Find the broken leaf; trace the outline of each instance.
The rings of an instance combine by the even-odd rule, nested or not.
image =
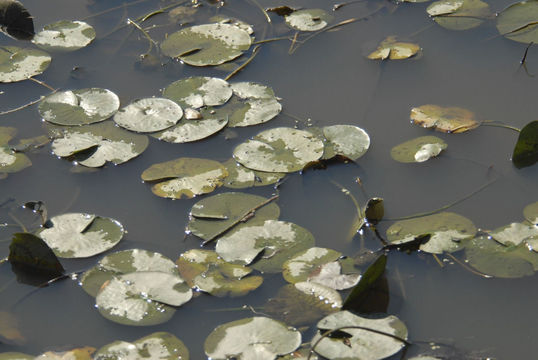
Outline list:
[[[416,44],[412,43],[404,42],[398,42],[394,36],[390,36],[383,40],[380,44],[376,50],[368,55],[368,59],[375,59],[384,60],[388,58],[392,60],[406,59],[411,57],[417,54],[420,50],[420,46]]]
[[[435,105],[423,105],[419,107],[412,108],[410,116],[412,121],[416,124],[426,128],[432,128],[438,131],[449,133],[461,133],[478,127],[481,124],[475,120],[473,113],[465,109],[454,107],[442,107]]]
[[[182,341],[172,334],[165,332],[156,332],[132,342],[116,341],[104,346],[97,351],[92,358],[95,360],[108,360],[131,359],[166,359],[189,360],[189,351]]]
[[[183,110],[178,104],[171,100],[163,98],[146,98],[137,100],[122,108],[114,115],[113,120],[120,126],[128,130],[145,133],[150,132],[154,132],[164,130],[174,125],[180,120],[183,115]]]
[[[511,40],[524,43],[538,43],[538,25],[537,21],[538,11],[538,2],[535,0],[530,0],[528,1],[523,1],[512,4],[498,14],[496,26],[500,34]]]
[[[32,42],[41,48],[53,51],[72,51],[77,50],[86,46],[95,39],[96,35],[94,28],[85,22],[81,21],[72,21],[62,20],[44,26],[43,30],[36,34],[33,39]]]
[[[332,16],[328,14],[325,10],[319,9],[304,9],[295,11],[285,16],[285,20],[288,25],[294,29],[301,31],[317,31],[322,29],[327,26],[330,21],[332,20]]]
[[[13,46],[7,46],[3,47],[0,47],[0,81],[5,83],[16,82],[28,79],[45,71],[51,62],[51,57],[46,53],[40,50],[32,49],[25,49]]]
[[[513,152],[512,161],[517,168],[521,168],[533,165],[534,163],[538,162],[538,121],[533,121],[522,128]]]
[[[402,163],[423,162],[438,155],[442,150],[446,149],[448,145],[440,138],[433,136],[422,136],[402,143],[392,148],[391,153],[391,157],[395,160]]]

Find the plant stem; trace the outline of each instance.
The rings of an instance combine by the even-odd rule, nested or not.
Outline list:
[[[256,45],[253,50],[252,55],[241,65],[229,74],[224,80],[227,81],[246,67],[254,58],[257,54],[260,48],[260,45]]]
[[[0,116],[2,115],[6,115],[23,109],[31,106],[35,104],[40,102],[46,96],[41,96],[40,98],[33,101],[24,105],[8,110],[0,112]],[[58,90],[55,90],[48,95],[50,95],[56,92]]]
[[[465,269],[476,275],[480,276],[484,278],[493,278],[493,276],[483,273],[473,269],[469,266],[461,261],[451,254],[450,253],[446,253],[446,255],[450,257],[450,258],[461,266]]]
[[[100,12],[89,15],[81,19],[81,20],[85,20],[103,15],[114,11],[122,8],[130,6],[149,1],[150,0],[140,0],[129,3],[124,3],[121,5],[111,8],[104,10]]]
[[[517,132],[521,132],[521,129],[508,125],[500,123],[497,123],[491,120],[486,120],[481,122],[481,125],[487,126],[498,127],[509,129]]]
[[[56,89],[55,89],[49,85],[44,82],[39,80],[32,77],[28,78],[28,79],[41,85],[54,92],[58,90]]]
[[[266,19],[268,23],[271,23],[271,19],[266,10],[261,6],[257,0],[248,0],[261,10]]]
[[[145,56],[149,54],[153,48],[153,45],[157,46],[157,44],[149,35],[143,28],[134,21],[129,18],[127,19],[127,23],[132,25],[136,27],[138,30],[142,32],[149,42],[149,45],[148,50],[141,56]]]
[[[256,45],[270,42],[284,40],[290,40],[289,37],[278,37],[276,38],[272,38],[256,41],[251,44]]]

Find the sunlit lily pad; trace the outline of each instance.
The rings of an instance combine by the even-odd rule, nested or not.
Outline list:
[[[237,102],[232,102],[219,112],[225,111],[230,113],[229,122],[229,127],[244,127],[264,123],[272,119],[278,115],[282,109],[282,107],[271,88],[261,84],[250,82],[240,82],[231,85],[234,94],[240,100]]]
[[[163,92],[163,96],[178,103],[183,109],[190,108],[198,109],[204,106],[216,106],[225,104],[232,96],[233,92],[227,81],[219,78],[209,77],[191,77],[179,80],[174,82],[165,88]]]
[[[147,136],[138,134],[134,134],[115,126],[113,122],[103,122],[99,123],[72,128],[65,128],[57,138],[52,142],[52,150],[55,155],[62,157],[76,157],[78,164],[89,167],[100,167],[109,162],[117,165],[128,161],[136,157],[145,151],[149,143]]]
[[[161,197],[177,199],[184,197],[191,198],[195,196],[211,192],[216,188],[222,185],[222,179],[227,176],[226,170],[222,164],[213,160],[194,158],[179,158],[165,162],[154,164],[143,172],[141,176],[143,181],[161,181],[152,187],[152,192],[156,195]]]
[[[224,360],[232,358],[241,359],[274,359],[279,355],[284,355],[297,349],[301,343],[301,335],[299,331],[289,327],[282,323],[266,317],[253,317],[230,322],[219,326],[211,332],[205,341],[204,346],[205,352],[208,357],[214,360]]]
[[[324,147],[323,142],[310,132],[291,128],[282,127],[264,131],[255,136],[254,138],[243,143],[236,147],[234,151],[234,158],[243,165],[248,168],[255,170],[270,172],[282,172],[287,173],[302,170],[309,163],[317,160],[323,155]]]
[[[0,82],[8,83],[21,81],[42,73],[47,69],[51,61],[51,57],[46,53],[40,50],[34,49],[25,49],[13,46],[7,46],[3,47],[0,47]]]
[[[196,141],[203,139],[215,134],[224,128],[228,123],[227,119],[223,119],[213,118],[215,119],[191,120],[182,120],[176,125],[161,132],[156,133],[151,135],[161,140],[173,143],[184,143]]]
[[[462,240],[471,238],[476,234],[477,230],[473,223],[463,216],[450,212],[442,212],[437,214],[406,220],[399,221],[393,224],[387,231],[387,240],[394,244],[403,244],[414,240],[418,236],[427,234],[431,235],[429,241],[419,246],[420,250],[431,253],[453,252],[459,250],[463,247]]]
[[[32,42],[38,46],[46,50],[57,50],[72,51],[77,50],[86,46],[95,39],[96,35],[94,28],[85,22],[81,21],[72,21],[62,20],[44,26],[43,30],[35,35]]]
[[[493,239],[506,246],[517,245],[533,240],[535,241],[538,240],[538,226],[532,224],[520,223],[512,223],[512,224],[502,227],[491,232],[488,233]]]
[[[241,265],[230,264],[218,257],[214,251],[197,249],[192,249],[182,254],[177,262],[181,275],[190,286],[219,297],[228,296],[241,296],[256,289],[262,284],[263,280],[262,276],[247,276],[253,271],[249,268]]]
[[[330,21],[332,20],[332,16],[328,14],[325,10],[319,9],[304,9],[295,11],[290,14],[285,16],[285,20],[288,25],[294,29],[302,31],[317,31],[322,29],[327,26]]]
[[[449,133],[460,133],[477,128],[480,124],[474,117],[474,113],[465,109],[454,107],[442,107],[435,105],[423,105],[419,107],[412,108],[410,116],[412,121],[416,124],[426,128],[432,128],[438,131]]]
[[[337,155],[343,156],[351,160],[355,161],[364,155],[370,147],[370,137],[364,130],[358,127],[350,125],[333,125],[321,128],[326,141],[323,157],[325,159],[330,159]]]
[[[538,1],[534,0],[528,0],[515,3],[509,6],[497,15],[497,28],[500,34],[511,40],[524,43],[538,43]]]
[[[183,110],[178,104],[171,100],[163,98],[146,98],[137,100],[119,110],[114,116],[114,121],[123,128],[133,131],[146,133],[164,130],[174,125],[180,120],[183,115]]]
[[[168,273],[178,275],[179,273],[177,267],[173,261],[158,253],[140,249],[134,249],[130,250],[125,250],[110,254],[102,258],[96,266],[86,271],[82,276],[80,281],[84,290],[90,295],[95,297],[103,284],[114,276],[139,271],[155,271]]]
[[[59,125],[84,125],[102,121],[110,117],[116,113],[120,105],[119,97],[108,89],[90,88],[71,91],[58,92],[48,96],[40,102],[39,109],[40,114],[44,120]]]
[[[438,155],[442,150],[446,149],[448,145],[440,138],[433,136],[423,136],[405,142],[396,146],[391,149],[391,157],[395,160],[402,163],[423,162]]]
[[[78,348],[66,351],[48,351],[41,354],[35,357],[34,360],[64,360],[68,359],[79,360],[91,360],[93,359],[92,355],[96,349],[92,347],[81,347],[83,348]]]
[[[78,258],[89,257],[103,252],[110,249],[118,243],[123,236],[124,230],[121,224],[114,219],[81,213],[70,213],[56,216],[49,219],[51,226],[38,231],[38,235],[42,238],[58,257],[67,258]]]
[[[518,168],[530,166],[538,162],[538,121],[533,121],[521,129],[516,145],[513,152],[512,159],[513,164]]]
[[[405,345],[405,343],[393,337],[362,329],[346,328],[341,331],[351,336],[337,337],[326,337],[319,341],[314,349],[318,354],[329,359],[369,359],[374,360],[387,358],[401,350]],[[408,332],[404,323],[396,317],[392,315],[382,318],[375,319],[365,318],[355,315],[347,311],[341,311],[327,316],[318,322],[317,326],[321,333],[327,330],[332,330],[347,326],[351,327],[356,326],[372,329],[398,337],[403,339],[407,339]],[[312,343],[316,343],[320,337],[320,332],[312,339]]]
[[[265,220],[272,219],[278,219],[280,212],[279,206],[265,198],[260,196],[249,194],[231,192],[215,195],[197,202],[191,209],[189,222],[187,226],[186,232],[191,233],[206,241],[210,241],[216,239],[219,235],[223,234],[237,225],[263,224]]]
[[[395,60],[406,59],[411,57],[417,54],[420,50],[420,46],[417,44],[405,42],[398,42],[395,37],[390,36],[383,40],[375,51],[369,54],[368,57],[370,59],[376,59],[383,60],[387,59]]]
[[[171,359],[189,360],[189,351],[182,341],[172,334],[165,332],[157,332],[132,342],[120,341],[116,341],[106,345],[99,349],[93,356],[93,360],[111,360],[134,359]]]
[[[264,186],[274,184],[284,177],[286,173],[275,173],[255,171],[247,168],[237,162],[232,158],[222,164],[226,167],[229,176],[225,178],[224,186],[229,188],[236,189],[246,188],[256,186]]]
[[[266,220],[263,224],[257,225],[243,226],[225,234],[218,239],[215,250],[223,259],[229,262],[247,265],[252,263],[263,250],[262,256],[252,267],[263,272],[280,272],[283,264],[287,259],[300,251],[313,246],[315,241],[313,235],[307,230],[293,223],[274,220]]]
[[[490,13],[489,5],[481,0],[443,0],[432,3],[426,10],[429,15],[442,27],[452,30],[467,30],[479,26],[482,22],[486,20]]]
[[[127,325],[149,326],[159,324],[170,319],[174,312],[173,306],[179,306],[189,301],[192,296],[192,291],[180,276],[161,272],[150,271],[148,272],[135,272],[114,277],[101,288],[96,298],[96,304],[100,313],[106,318],[112,321]]]
[[[526,220],[530,222],[531,224],[538,225],[538,201],[533,203],[526,206],[523,211],[523,214]]]
[[[162,52],[166,55],[174,58],[178,58],[182,61],[190,65],[198,66],[217,65],[230,61],[242,55],[244,51],[248,50],[251,44],[252,40],[249,33],[240,27],[230,24],[215,23],[192,26],[181,30],[170,35],[162,42],[161,47]]]
[[[17,132],[17,128],[7,127],[0,127],[0,174],[4,173],[13,173],[18,172],[32,165],[32,163],[28,157],[22,153],[18,153],[12,150],[10,146],[8,146],[8,142],[14,137]]]

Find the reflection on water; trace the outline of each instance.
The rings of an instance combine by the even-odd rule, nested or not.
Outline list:
[[[435,209],[467,195],[491,179],[497,179],[490,187],[450,209],[467,217],[484,230],[523,220],[522,208],[538,199],[538,166],[516,170],[509,159],[518,134],[505,129],[484,127],[459,135],[434,134],[448,142],[448,149],[441,157],[422,164],[400,164],[390,158],[390,148],[407,140],[432,133],[409,123],[410,108],[428,103],[471,109],[479,119],[501,121],[520,128],[536,117],[537,80],[518,66],[526,45],[499,38],[493,20],[473,30],[461,32],[447,30],[433,23],[424,12],[428,4],[390,4],[370,18],[341,27],[310,39],[289,56],[289,40],[264,44],[254,61],[232,79],[236,81],[256,81],[272,87],[283,102],[283,113],[267,125],[234,130],[238,136],[229,140],[221,134],[196,143],[176,145],[151,139],[149,148],[141,157],[120,166],[109,166],[96,172],[74,173],[72,164],[51,155],[49,146],[29,155],[34,165],[1,181],[0,201],[13,197],[19,202],[43,200],[52,216],[68,211],[88,212],[119,219],[129,232],[116,249],[142,248],[160,252],[175,260],[185,250],[200,246],[198,239],[183,236],[189,210],[198,199],[174,201],[155,197],[139,175],[151,164],[185,156],[227,160],[239,143],[268,127],[347,124],[363,127],[373,140],[369,152],[355,164],[335,164],[325,169],[290,175],[280,188],[281,219],[297,223],[314,233],[318,246],[330,247],[350,256],[358,252],[362,242],[369,249],[379,248],[379,242],[370,235],[345,242],[356,208],[333,182],[348,188],[363,204],[373,195],[385,198],[385,217],[392,218]],[[444,342],[468,351],[476,351],[502,359],[534,358],[533,336],[538,330],[534,308],[538,292],[535,276],[511,280],[479,278],[444,258],[442,269],[429,254],[390,253],[386,273],[392,297],[387,310],[407,323],[411,340]],[[252,314],[245,311],[212,311],[244,305],[260,306],[285,283],[278,274],[267,276],[263,285],[250,295],[235,299],[220,299],[202,295],[179,309],[170,322],[149,328],[128,327],[112,323],[96,313],[93,300],[71,280],[37,290],[12,282],[2,294],[0,311],[12,307],[27,342],[22,346],[0,345],[0,351],[20,351],[37,354],[49,349],[64,349],[82,345],[101,346],[118,339],[133,340],[155,331],[171,331],[187,344],[193,359],[203,358],[203,339],[219,324]],[[163,66],[137,62],[149,46],[143,35],[125,24],[127,18],[136,18],[170,2],[149,1],[86,19],[99,33],[96,42],[74,53],[54,53],[51,66],[39,79],[61,89],[96,87],[107,88],[118,94],[123,106],[135,99],[159,95],[162,88],[180,78],[193,75],[226,76],[230,71],[189,67],[163,58]],[[124,3],[119,1],[24,0],[25,5],[34,17],[36,31],[45,24],[62,19],[79,19]],[[229,2],[222,8],[205,4],[193,20],[200,21],[218,13],[239,18],[253,25],[258,39],[293,35],[278,18],[269,26],[260,10],[249,1]],[[378,62],[366,59],[364,55],[390,34],[421,44],[423,56],[415,60]],[[0,84],[0,110],[17,107],[48,92],[33,82]],[[0,118],[0,125],[18,127],[18,138],[27,138],[45,133],[35,106]],[[379,1],[345,6],[333,14],[336,22],[365,15],[379,7]],[[94,265],[98,258],[62,261],[67,271],[79,271]],[[538,73],[538,51],[531,47],[526,62],[530,74]],[[328,1],[292,1],[290,6],[332,8]],[[147,30],[158,41],[178,27],[157,27]],[[0,288],[14,279],[8,265],[0,266]],[[273,187],[249,189],[248,192],[270,197]],[[494,11],[501,11],[509,1],[494,1],[489,4]],[[147,25],[162,23],[167,14],[159,14],[148,20]],[[19,45],[16,41],[0,36],[0,45]],[[378,226],[383,234],[392,223],[386,220]],[[7,255],[7,244],[1,244],[0,256]],[[265,7],[278,5],[271,1],[258,1]],[[354,182],[359,176],[362,186]]]

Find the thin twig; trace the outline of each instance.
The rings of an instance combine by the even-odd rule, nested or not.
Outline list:
[[[521,61],[520,62],[521,65],[524,65],[527,57],[528,52],[530,48],[530,47],[535,43],[531,41],[528,45],[525,50],[524,55]]]
[[[432,255],[433,257],[441,268],[444,268],[444,264],[442,262],[435,253],[432,253]]]
[[[143,28],[138,24],[134,21],[129,18],[128,17],[127,22],[128,24],[132,24],[134,26],[140,31],[142,32],[149,42],[149,45],[148,50],[141,56],[147,55],[150,53],[153,48],[153,45],[157,46],[157,44]]]
[[[5,115],[24,109],[42,101],[45,96],[41,96],[40,98],[35,100],[31,102],[13,109],[8,110],[0,112],[0,117],[1,115]],[[55,90],[50,94],[46,96],[48,96],[58,91],[56,90]]]
[[[448,256],[454,261],[460,265],[465,269],[476,275],[480,276],[484,278],[494,278],[492,277],[494,276],[483,273],[471,268],[471,267],[466,264],[462,262],[450,253],[446,253],[447,257]]]
[[[44,82],[39,80],[32,77],[28,78],[28,79],[41,85],[47,88],[52,91],[57,91],[57,89],[55,89],[49,85]]]
[[[244,69],[254,58],[257,54],[260,48],[260,45],[258,45],[254,47],[252,54],[245,62],[229,74],[224,80],[227,81],[235,75]]]
[[[294,51],[294,47],[297,41],[297,39],[299,34],[298,30],[297,32],[295,32],[294,36],[290,45],[288,52],[288,54],[292,54]]]
[[[257,0],[250,0],[251,4],[252,3],[261,10],[266,19],[268,23],[270,23],[272,22],[270,17],[266,10],[261,6]]]
[[[256,41],[251,44],[256,45],[271,42],[283,40],[287,40],[291,41],[289,37],[275,37],[277,38],[272,38]]]
[[[149,1],[151,0],[140,0],[128,3],[124,3],[121,5],[96,13],[89,15],[81,19],[81,20],[85,20],[103,15],[114,11],[122,8],[138,4],[144,2]]]

